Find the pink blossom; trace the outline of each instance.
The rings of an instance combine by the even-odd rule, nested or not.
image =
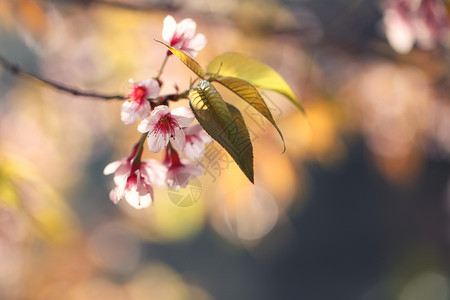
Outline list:
[[[164,163],[168,168],[166,176],[166,183],[168,187],[177,190],[186,187],[190,179],[194,178],[203,174],[203,169],[202,165],[196,162],[194,163],[184,159],[180,159],[177,152],[169,148],[168,147]]]
[[[143,175],[141,171],[137,170],[132,173],[120,184],[111,192],[110,197],[113,202],[116,203],[121,199],[125,199],[130,205],[138,209],[148,207],[152,203],[153,199],[153,189],[151,185]]]
[[[413,47],[416,42],[420,48],[427,50],[432,49],[440,42],[446,43],[449,39],[449,21],[445,6],[440,0],[385,0],[384,5],[384,16],[383,21],[387,40],[394,50],[400,53],[408,53]]]
[[[149,159],[141,163],[141,171],[144,175],[147,178],[154,184],[158,186],[160,186],[164,185],[165,181],[166,174],[168,169],[167,166],[158,161],[153,159]]]
[[[185,135],[186,141],[186,145],[184,151],[188,157],[194,160],[199,159],[203,155],[205,148],[205,144],[213,141],[211,137],[204,131],[200,124],[196,124],[189,127],[183,128]]]
[[[130,158],[124,158],[121,160],[112,162],[107,165],[104,169],[103,174],[105,175],[109,175],[114,173],[114,181],[116,185],[118,185],[123,182],[130,173],[131,171],[131,165]]]
[[[181,107],[173,109],[170,113],[168,106],[164,105],[157,106],[152,112],[151,116],[142,120],[138,126],[138,131],[144,133],[148,132],[147,142],[148,144],[149,150],[155,153],[160,152],[170,141],[175,149],[180,150],[184,148],[186,143],[185,134],[181,127],[186,127],[194,120],[194,116],[191,110],[187,107]]]
[[[187,160],[181,159],[180,164],[172,165],[169,168],[166,177],[166,182],[169,188],[177,190],[186,187],[190,179],[200,176],[203,172],[203,168],[201,164],[196,162],[190,162]]]
[[[114,181],[116,186],[110,193],[110,198],[116,205],[121,199],[125,199],[129,204],[138,209],[147,207],[153,202],[153,192],[152,183],[159,185],[163,184],[165,180],[165,175],[167,171],[167,167],[155,160],[149,160],[140,163],[138,167],[133,167],[133,165],[130,158],[125,158],[121,160],[113,162],[107,165],[104,170],[104,174],[107,175],[114,173]]]
[[[148,116],[150,112],[151,107],[149,102],[146,98],[156,98],[159,94],[160,89],[159,85],[157,81],[153,79],[149,79],[141,81],[135,82],[131,78],[129,82],[133,84],[133,89],[131,93],[127,96],[129,99],[123,103],[122,108],[121,115],[121,119],[126,125],[130,125],[134,123],[140,119]]]
[[[177,24],[175,20],[172,16],[168,15],[164,20],[162,35],[163,39],[172,47],[182,51],[188,55],[193,58],[197,55],[198,51],[204,48],[207,42],[206,37],[202,34],[195,34],[196,28],[196,23],[192,19],[188,18],[184,19],[179,23]]]

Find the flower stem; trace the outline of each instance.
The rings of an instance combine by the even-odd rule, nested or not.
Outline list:
[[[179,99],[182,98],[186,98],[186,99],[188,98],[190,89],[188,89],[182,93],[179,94],[177,98]]]
[[[138,148],[133,158],[131,159],[132,171],[139,169],[141,161],[141,158],[143,150],[144,143],[148,135],[148,133],[143,133],[140,138],[139,140],[134,147]]]
[[[161,76],[165,66],[168,60],[169,56],[169,55],[166,54],[166,55],[161,66],[159,71],[157,75],[154,79],[157,81],[159,81],[160,76]]]
[[[166,155],[164,160],[164,164],[170,166],[176,166],[181,165],[181,162],[179,156],[177,152],[170,143],[169,143],[166,149]]]
[[[178,94],[171,94],[163,96],[161,96],[153,100],[152,102],[154,106],[163,105],[168,105],[168,101],[177,101],[180,99],[188,99],[189,97],[189,93],[190,89],[188,89]]]

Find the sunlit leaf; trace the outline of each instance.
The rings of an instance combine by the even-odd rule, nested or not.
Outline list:
[[[193,59],[183,52],[172,47],[160,41],[156,41],[164,45],[176,56],[190,69],[197,75],[201,78],[204,78],[205,74],[198,62],[197,62]]]
[[[238,78],[232,77],[216,77],[215,80],[223,85],[228,88],[247,102],[267,119],[275,127],[279,134],[283,142],[283,153],[286,149],[283,136],[276,123],[271,113],[264,100],[254,86],[253,86],[244,80]]]
[[[196,119],[209,135],[225,148],[251,182],[254,182],[253,159],[253,150],[248,130],[241,114],[238,109],[231,105],[224,102],[222,98],[211,83],[202,79],[199,85],[190,90],[189,96],[190,100],[190,106],[195,115]]]
[[[249,179],[254,184],[253,155],[253,149],[250,138],[249,132],[245,123],[244,119],[242,115],[238,109],[232,105],[227,103],[227,106],[237,126],[237,133],[231,133],[231,138],[234,134],[235,143],[239,146],[238,150],[241,151],[237,154],[239,154],[241,159],[243,160],[242,165],[238,164]]]
[[[275,91],[285,96],[296,106],[302,111],[304,111],[299,101],[290,87],[286,82],[275,70],[263,63],[254,59],[241,54],[233,53],[227,53],[217,57],[211,61],[207,67],[207,74],[214,75],[236,77],[246,81],[256,87]]]

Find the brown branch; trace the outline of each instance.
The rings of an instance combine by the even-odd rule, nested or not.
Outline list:
[[[77,96],[87,97],[100,99],[105,100],[114,100],[112,99],[124,100],[126,97],[122,95],[106,95],[95,92],[89,91],[85,91],[74,88],[61,83],[56,82],[52,80],[46,79],[22,70],[19,66],[10,62],[0,55],[0,65],[14,75],[22,77],[29,80],[33,80],[52,88],[61,91]]]
[[[0,65],[6,70],[13,74],[13,75],[21,77],[28,80],[32,80],[40,83],[48,87],[77,96],[94,98],[104,100],[124,100],[128,97],[121,95],[106,95],[91,91],[85,91],[70,87],[64,84],[59,83],[52,80],[42,78],[38,76],[22,70],[19,66],[10,62],[0,55]],[[164,95],[159,96],[154,99],[149,99],[153,104],[158,105],[165,102],[170,101],[177,101],[183,98],[187,98],[188,96],[189,88],[187,90],[181,93],[176,93]]]
[[[174,11],[180,9],[180,5],[172,3],[172,1],[161,1],[153,3],[141,4],[135,4],[127,2],[114,1],[98,0],[84,0],[89,4],[93,4],[102,5],[122,9],[136,11],[146,11],[163,10],[167,10]]]

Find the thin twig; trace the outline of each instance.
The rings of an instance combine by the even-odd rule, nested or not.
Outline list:
[[[179,9],[181,5],[172,3],[172,1],[165,1],[167,2],[162,1],[153,3],[141,4],[136,4],[125,2],[114,1],[96,0],[91,0],[87,2],[90,3],[100,5],[110,6],[110,7],[123,9],[135,11],[146,11],[165,10],[169,10],[174,11]]]
[[[22,77],[26,79],[30,79],[41,83],[47,86],[64,92],[69,93],[75,96],[89,97],[94,98],[105,100],[114,100],[112,99],[124,100],[126,97],[122,95],[106,95],[95,92],[89,91],[85,91],[70,87],[64,84],[56,82],[52,80],[46,79],[22,70],[19,66],[14,64],[10,62],[0,55],[0,63],[3,67],[14,75]]]
[[[166,54],[166,55],[161,66],[159,71],[157,75],[154,79],[158,81],[159,81],[159,79],[163,72],[165,66],[168,60],[169,56],[169,54]]]
[[[95,92],[89,91],[84,91],[56,82],[52,80],[42,78],[38,76],[22,70],[19,66],[10,62],[6,59],[0,55],[0,65],[14,75],[17,76],[23,77],[24,79],[36,81],[48,87],[77,96],[83,97],[87,97],[105,100],[123,100],[128,98],[122,95],[106,95]],[[164,95],[159,96],[154,99],[147,99],[156,104],[160,104],[169,100],[172,101],[176,101],[183,98],[187,98],[189,90],[189,89],[181,93],[175,93]]]

